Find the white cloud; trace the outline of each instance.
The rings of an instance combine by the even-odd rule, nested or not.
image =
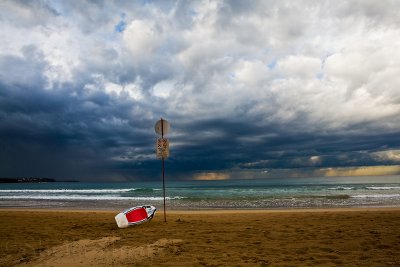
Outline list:
[[[175,82],[170,80],[165,80],[167,81],[162,81],[156,84],[153,89],[153,95],[157,96],[158,97],[166,98],[170,96],[171,92],[173,91],[175,86]]]
[[[268,71],[267,67],[264,62],[258,61],[243,61],[238,63],[238,69],[237,67],[235,74],[234,72],[234,77],[239,81],[245,83],[245,85],[252,86],[252,87],[256,86],[260,86],[262,82],[268,82],[268,81],[271,77],[270,71]]]
[[[132,52],[134,59],[140,61],[140,60],[150,56],[154,53],[157,48],[162,40],[162,30],[156,26],[153,21],[145,20],[134,20],[130,22],[123,34],[124,41],[131,52]]]
[[[321,70],[321,59],[319,58],[308,57],[303,55],[295,56],[291,55],[279,61],[277,68],[279,72],[283,77],[288,78],[297,78],[297,77],[314,80]]]
[[[310,157],[310,162],[313,164],[317,164],[321,163],[321,157],[319,156],[314,156]]]
[[[89,78],[98,74],[104,76],[104,85],[98,87],[108,93],[126,93],[134,99],[151,103],[153,96],[172,99],[166,108],[175,114],[196,114],[201,117],[228,116],[238,111],[249,117],[263,114],[267,122],[287,123],[301,118],[310,130],[321,127],[342,128],[355,123],[378,120],[391,120],[390,125],[397,125],[398,121],[391,118],[399,112],[400,97],[397,91],[400,81],[397,74],[399,70],[399,20],[393,11],[398,4],[390,1],[389,6],[371,1],[361,1],[351,5],[345,2],[336,3],[313,1],[306,6],[302,2],[285,3],[257,2],[244,6],[215,1],[200,1],[183,5],[159,6],[155,3],[144,5],[135,4],[129,9],[125,7],[123,11],[111,3],[106,6],[84,3],[84,12],[71,4],[44,7],[7,2],[2,3],[5,10],[16,13],[16,17],[4,16],[2,22],[5,27],[0,32],[2,39],[1,50],[3,54],[21,55],[21,47],[34,44],[43,54],[47,65],[43,73],[50,89],[59,83],[72,82],[83,79],[87,89],[95,82]],[[122,12],[126,27],[122,33],[115,32],[115,26],[121,19]],[[143,80],[139,85],[134,81],[139,78]],[[182,23],[182,15],[187,23]]]

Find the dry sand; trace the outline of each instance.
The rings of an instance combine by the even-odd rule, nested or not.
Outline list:
[[[279,211],[224,211],[174,212],[168,214],[168,222],[164,224],[162,213],[158,213],[151,222],[125,229],[118,229],[113,218],[118,212],[83,211],[25,210],[11,210],[1,209],[0,214],[0,266],[20,265],[25,266],[219,266],[400,266],[400,209],[291,210]]]

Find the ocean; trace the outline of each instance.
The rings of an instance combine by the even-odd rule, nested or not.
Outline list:
[[[177,210],[182,209],[275,209],[298,208],[327,208],[350,207],[400,207],[400,176],[368,176],[366,177],[331,177],[309,178],[295,178],[210,181],[166,181],[167,209]],[[161,210],[163,206],[163,200],[162,181],[155,182],[99,183],[66,183],[62,182],[30,184],[26,183],[10,184],[0,184],[0,207],[28,208],[102,209],[121,210],[132,206],[143,205],[153,205]]]

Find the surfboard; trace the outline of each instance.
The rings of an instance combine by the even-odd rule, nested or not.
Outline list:
[[[150,221],[153,217],[157,209],[153,206],[147,205],[145,206],[138,206],[130,208],[116,215],[115,218],[117,224],[119,228],[127,228],[128,226],[140,224],[147,221]]]

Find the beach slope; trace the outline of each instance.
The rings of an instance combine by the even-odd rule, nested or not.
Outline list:
[[[321,210],[251,211],[211,211],[171,212],[168,216],[168,222],[164,224],[162,214],[158,213],[151,222],[125,229],[118,229],[114,220],[115,212],[95,211],[11,210],[4,209],[0,211],[0,233],[1,239],[0,266],[113,266],[277,266],[400,266],[400,209],[371,209]]]

